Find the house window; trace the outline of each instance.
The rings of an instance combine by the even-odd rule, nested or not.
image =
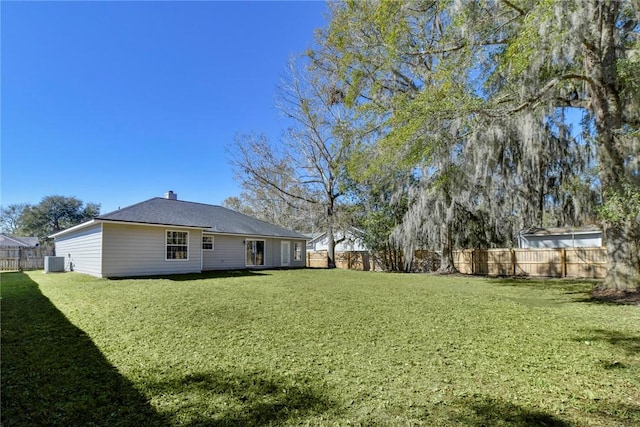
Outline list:
[[[188,260],[188,232],[178,231],[172,231],[168,230],[166,233],[166,260]]]
[[[265,240],[246,240],[246,266],[265,266]]]
[[[302,259],[302,243],[300,242],[294,242],[294,260],[297,261],[301,261]]]
[[[210,251],[214,250],[214,238],[213,236],[203,235],[202,240],[202,249]]]

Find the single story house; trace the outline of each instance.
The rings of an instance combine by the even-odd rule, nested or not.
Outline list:
[[[365,245],[363,239],[363,231],[355,227],[351,227],[346,230],[339,230],[334,232],[334,239],[336,243],[335,246],[335,252],[341,252],[366,251],[368,250]],[[312,251],[324,251],[328,250],[328,241],[327,232],[319,232],[309,236],[309,240],[307,242],[307,250]]]
[[[306,238],[301,234],[248,216],[220,206],[178,200],[176,194],[170,191],[163,198],[157,197],[111,212],[50,236],[55,239],[56,256],[64,256],[66,269],[101,277],[118,277],[197,273],[208,270],[251,269],[282,267],[306,267]]]
[[[521,248],[567,248],[590,247],[603,247],[602,229],[594,226],[577,228],[534,228],[520,231],[518,237],[518,246]]]
[[[13,247],[34,248],[40,246],[38,237],[25,237],[11,236],[4,234],[0,234],[0,247]]]

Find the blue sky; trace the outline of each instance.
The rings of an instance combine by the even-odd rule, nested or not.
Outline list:
[[[284,75],[288,59],[312,46],[314,29],[325,26],[327,8],[325,2],[1,2],[1,204],[37,203],[47,195],[75,196],[83,201],[101,204],[103,213],[164,194],[168,189],[177,192],[179,199],[215,204],[240,193],[225,150],[237,133],[264,133],[276,141],[288,124],[275,107],[276,85]]]

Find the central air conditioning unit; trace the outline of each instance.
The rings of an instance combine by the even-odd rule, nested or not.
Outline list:
[[[65,258],[57,256],[46,256],[44,260],[44,273],[57,272],[65,272]]]

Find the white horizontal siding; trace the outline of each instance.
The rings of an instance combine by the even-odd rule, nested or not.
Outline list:
[[[215,270],[238,269],[242,269],[246,268],[245,261],[245,238],[241,236],[214,235],[214,251],[203,251],[203,270]]]
[[[253,266],[250,268],[272,268],[281,266],[281,241],[289,241],[291,253],[289,267],[304,267],[306,264],[306,249],[304,240],[298,240],[302,246],[302,256],[300,261],[294,261],[294,256],[293,249],[295,240],[281,239],[268,239],[251,237],[220,235],[214,235],[214,251],[203,251],[203,270],[247,269],[246,262],[246,249],[245,242],[248,240],[265,240],[265,266]]]
[[[100,277],[102,277],[101,260],[102,237],[101,224],[96,225],[78,230],[60,237],[55,237],[55,247],[56,255],[65,257],[65,269]]]
[[[280,245],[280,240],[276,241],[272,239],[265,239],[265,263],[264,268],[280,267],[280,261],[281,252]]]
[[[520,239],[520,248],[563,248],[596,247],[602,247],[602,241],[601,232],[596,233],[568,235],[559,236],[561,235],[523,235]]]
[[[187,230],[176,227],[166,227],[138,225],[126,225],[105,223],[103,233],[103,277],[119,277],[192,273],[201,271],[201,231],[192,229]],[[189,231],[189,249],[188,260],[166,260],[166,230]]]
[[[334,245],[334,249],[336,252],[353,251],[367,251],[363,239],[351,233],[347,233],[346,239]],[[312,250],[317,251],[328,250],[328,239],[325,233],[323,237],[313,241],[310,245]],[[343,238],[343,234],[336,233],[333,240],[339,240]]]

